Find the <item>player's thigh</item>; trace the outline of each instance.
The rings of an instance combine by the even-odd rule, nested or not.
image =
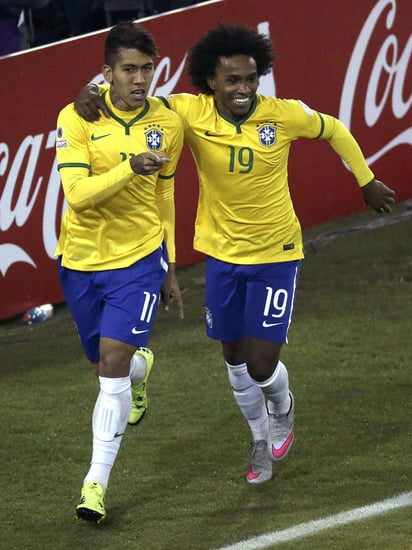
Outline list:
[[[287,341],[287,334],[291,321],[300,268],[300,260],[288,262],[282,262],[257,266],[250,266],[250,276],[248,280],[246,299],[246,336],[253,337],[283,344]]]
[[[206,332],[209,337],[224,342],[232,342],[240,340],[243,336],[244,321],[243,323],[244,309],[245,285],[242,279],[239,275],[239,266],[208,257],[206,260],[206,278],[205,311]]]
[[[120,341],[138,347],[147,345],[158,310],[160,299],[160,291],[167,273],[167,256],[161,247],[148,256],[140,260],[128,268],[113,270],[102,275],[101,279],[105,289],[104,305],[101,316],[101,336]]]
[[[99,359],[100,317],[103,305],[102,300],[95,286],[93,273],[73,270],[62,267],[59,261],[59,277],[66,304],[70,311],[74,321],[82,346],[87,357],[92,363],[97,363]]]

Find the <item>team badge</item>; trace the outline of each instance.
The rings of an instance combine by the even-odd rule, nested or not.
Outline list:
[[[152,151],[158,151],[162,148],[163,144],[163,139],[164,135],[162,129],[157,125],[150,125],[145,131],[146,143],[148,148]]]
[[[271,124],[264,124],[258,128],[258,132],[259,140],[260,144],[266,147],[270,147],[276,143],[276,127]]]

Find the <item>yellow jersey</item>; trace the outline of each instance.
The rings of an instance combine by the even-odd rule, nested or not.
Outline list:
[[[200,188],[195,228],[194,249],[223,261],[238,264],[256,264],[295,260],[303,258],[303,249],[301,228],[293,207],[288,185],[288,157],[291,143],[299,138],[326,139],[337,153],[346,161],[361,186],[372,180],[373,174],[368,167],[357,143],[343,124],[336,118],[313,111],[301,101],[280,99],[257,94],[254,106],[245,118],[239,121],[232,120],[219,113],[212,95],[182,93],[160,98],[182,118],[185,141],[190,146],[197,168]]]
[[[103,116],[96,122],[87,122],[76,113],[73,104],[66,106],[57,117],[56,154],[64,192],[68,207],[62,219],[60,235],[55,254],[62,255],[62,266],[82,271],[96,271],[126,267],[151,253],[166,239],[170,262],[175,262],[174,225],[174,177],[183,142],[183,132],[180,118],[169,110],[158,98],[147,98],[144,106],[136,111],[127,112],[116,109],[111,102],[107,89],[103,95],[110,112],[110,119]],[[129,161],[131,156],[148,151],[165,153],[170,160],[158,173],[146,176],[138,175],[133,172]]]

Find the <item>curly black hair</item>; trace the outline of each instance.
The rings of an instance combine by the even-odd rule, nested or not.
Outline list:
[[[267,74],[271,70],[275,57],[270,39],[252,28],[244,25],[220,24],[219,26],[211,30],[197,41],[190,50],[188,56],[188,72],[192,85],[199,91],[208,95],[213,93],[206,80],[214,76],[220,57],[229,57],[237,55],[244,55],[252,57],[256,61],[258,77]]]
[[[150,32],[131,21],[123,21],[114,26],[109,32],[106,38],[105,45],[105,63],[111,66],[115,64],[118,56],[118,52],[120,48],[135,49],[152,58],[152,59],[158,55],[157,47],[153,37]]]

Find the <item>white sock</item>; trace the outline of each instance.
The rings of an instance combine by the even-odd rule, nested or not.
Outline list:
[[[246,363],[238,365],[231,365],[226,362],[229,379],[233,392],[234,397],[241,411],[248,423],[254,441],[263,440],[267,439],[268,431],[268,419],[264,396],[261,389],[257,386],[255,382],[248,373]]]
[[[289,410],[290,406],[289,385],[288,373],[284,364],[279,360],[274,372],[270,378],[262,382],[255,382],[262,390],[268,401],[268,411],[272,414],[286,414]]]
[[[98,481],[106,491],[110,474],[121,444],[123,434],[126,428],[131,408],[131,383],[129,377],[115,378],[108,378],[99,376],[100,390],[94,409],[92,422],[93,432],[93,450],[90,468],[84,481]]]
[[[147,370],[146,362],[143,356],[139,354],[136,354],[132,356],[130,363],[130,378],[133,385],[142,381],[146,374]]]

